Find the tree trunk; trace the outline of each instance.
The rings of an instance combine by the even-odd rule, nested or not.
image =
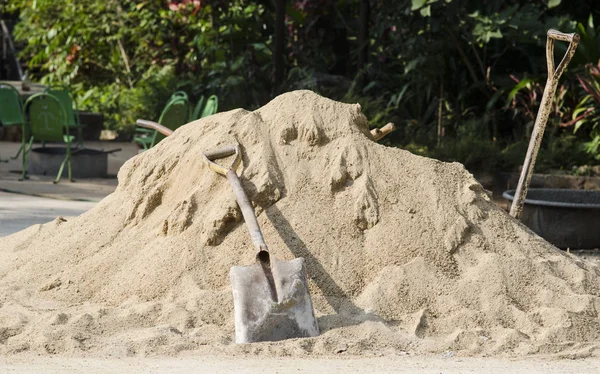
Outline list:
[[[369,24],[370,12],[370,7],[369,0],[361,0],[360,3],[359,28],[359,45],[358,66],[359,72],[364,69],[367,63],[368,57],[369,32],[368,28]]]
[[[285,0],[275,0],[275,26],[273,62],[274,70],[273,93],[274,94],[278,93],[284,77],[284,42],[285,20]]]

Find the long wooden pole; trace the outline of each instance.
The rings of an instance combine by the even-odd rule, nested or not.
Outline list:
[[[579,35],[575,33],[568,34],[551,29],[547,32],[546,54],[548,77],[535,122],[526,156],[518,184],[510,210],[510,215],[518,219],[520,215],[526,196],[534,168],[537,156],[551,108],[558,81],[574,54],[580,39]],[[563,58],[556,69],[554,63],[554,40],[567,41],[570,43],[568,48]]]

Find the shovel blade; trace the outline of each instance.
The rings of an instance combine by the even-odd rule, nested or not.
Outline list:
[[[319,336],[318,324],[315,318],[311,298],[309,293],[304,258],[298,258],[288,261],[279,261],[271,257],[271,269],[277,293],[277,300],[273,300],[270,286],[263,269],[260,265],[242,266],[233,266],[230,271],[230,278],[233,292],[235,323],[235,339],[237,344],[265,341],[276,341],[291,338]]]

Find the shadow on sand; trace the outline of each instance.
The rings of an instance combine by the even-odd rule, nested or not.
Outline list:
[[[302,257],[306,260],[307,272],[309,277],[317,286],[322,292],[329,305],[335,310],[336,314],[322,316],[317,319],[321,332],[347,326],[357,325],[365,321],[369,321],[386,322],[376,315],[371,313],[367,313],[362,309],[355,305],[345,292],[336,282],[319,261],[308,249],[304,242],[290,224],[275,204],[265,210],[266,215],[273,225],[281,238],[294,257]]]

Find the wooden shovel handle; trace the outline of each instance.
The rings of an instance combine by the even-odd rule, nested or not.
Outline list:
[[[378,141],[389,134],[390,133],[395,130],[395,125],[391,122],[380,128],[375,128],[370,131],[375,141]]]
[[[550,29],[547,33],[546,53],[548,76],[534,125],[528,148],[519,180],[510,211],[511,216],[518,219],[521,213],[524,204],[536,161],[537,156],[542,140],[548,118],[550,114],[552,102],[558,85],[558,81],[574,54],[580,39],[579,35],[574,33],[570,34],[563,33],[556,30]],[[558,67],[555,70],[554,59],[554,40],[566,41],[569,42],[569,46]]]
[[[212,170],[217,173],[225,176],[228,170],[233,170],[235,171],[241,162],[241,154],[238,143],[233,145],[229,145],[210,151],[204,152],[203,156],[205,161]],[[235,154],[235,157],[230,166],[227,168],[213,162],[214,160],[230,156]]]
[[[139,119],[135,122],[138,126],[150,129],[155,130],[166,136],[170,136],[173,132],[174,131],[156,122],[147,120]]]
[[[259,262],[263,262],[266,255],[266,261],[269,261],[268,249],[266,244],[256,217],[254,209],[243,187],[239,178],[234,170],[230,169],[226,172],[226,177],[230,183],[234,194],[235,195],[246,224],[254,246],[257,252],[257,259]]]
[[[547,33],[547,42],[546,55],[548,75],[548,81],[554,80],[558,81],[558,80],[566,68],[575,53],[575,51],[580,40],[580,36],[575,33],[564,33],[550,28]],[[557,68],[555,70],[554,53],[554,40],[570,42],[568,48]]]
[[[562,41],[572,42],[576,40],[578,42],[580,38],[579,34],[573,33],[564,33],[554,29],[549,29],[547,33],[547,36],[552,39]]]
[[[246,193],[240,180],[235,171],[241,162],[241,152],[238,144],[225,146],[214,150],[205,152],[203,156],[211,170],[226,177],[230,184],[239,206],[251,237],[254,246],[257,252],[257,262],[269,264],[269,258],[268,249],[256,218],[254,209]],[[214,160],[221,158],[230,156],[235,154],[236,157],[228,169],[215,163]]]

